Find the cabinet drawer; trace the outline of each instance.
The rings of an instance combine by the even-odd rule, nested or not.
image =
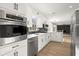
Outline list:
[[[24,41],[17,42],[3,46],[0,46],[0,55],[2,55],[7,54],[7,53],[19,48],[24,45],[28,43],[27,42],[26,40],[22,40]]]

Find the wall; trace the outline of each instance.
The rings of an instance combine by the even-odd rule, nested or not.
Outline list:
[[[31,27],[32,23],[32,17],[36,17],[36,23],[37,27],[42,27],[42,24],[45,23],[46,19],[42,13],[35,9],[31,6],[29,5],[31,4],[26,4],[26,13],[27,21],[30,21],[31,26],[30,24]]]
[[[57,25],[54,23],[50,21],[48,23],[49,27],[48,28],[48,32],[57,32]]]

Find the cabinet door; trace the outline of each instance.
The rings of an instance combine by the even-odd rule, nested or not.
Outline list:
[[[48,36],[49,35],[45,34],[43,36],[43,47],[45,47],[47,45],[48,41]]]
[[[32,18],[33,14],[32,9],[31,7],[27,5],[26,12],[25,11],[27,18],[27,25],[28,27],[32,27]]]
[[[18,3],[18,12],[22,14],[25,14],[26,8],[24,7],[26,7],[24,3]]]
[[[51,36],[50,32],[48,35],[48,42],[50,42]]]
[[[32,27],[32,19],[29,15],[29,17],[27,17],[27,27]]]
[[[8,10],[13,10],[14,8],[14,4],[12,3],[0,3],[0,7],[3,8],[10,9]]]
[[[16,52],[18,55],[19,56],[27,56],[27,46],[24,46],[16,50]]]
[[[42,21],[39,17],[36,22],[36,27],[38,28],[42,28]]]
[[[75,19],[77,25],[78,23],[79,25],[79,10],[77,10],[76,13],[76,21]]]
[[[43,40],[41,36],[39,36],[38,39],[38,50],[39,52],[42,48],[42,46]]]
[[[42,49],[45,45],[46,43],[46,39],[44,34],[42,37]]]
[[[38,38],[38,53],[40,51],[41,47],[41,40],[42,39]]]
[[[45,47],[47,39],[45,38],[45,34],[40,36],[42,38],[38,40],[40,40],[39,47],[40,45],[40,50],[44,47]]]
[[[47,44],[49,39],[49,35],[47,33],[46,36],[47,37],[46,40],[46,44]]]
[[[48,35],[45,34],[40,36],[39,35],[38,42],[38,51],[40,51],[44,46],[45,48],[45,46],[48,42],[48,40],[46,36]]]
[[[12,52],[9,52],[2,56],[14,56],[14,51],[10,51]]]

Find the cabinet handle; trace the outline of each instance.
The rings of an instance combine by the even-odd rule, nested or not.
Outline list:
[[[19,46],[20,45],[16,45],[16,46],[11,47],[14,48],[15,48]]]
[[[43,38],[42,41],[43,43]]]
[[[14,52],[14,56],[18,56],[18,52],[16,52],[18,51]]]

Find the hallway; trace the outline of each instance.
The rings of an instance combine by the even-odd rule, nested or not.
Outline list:
[[[63,43],[57,42],[52,41],[51,43],[50,41],[46,47],[44,47],[44,49],[40,51],[38,55],[41,56],[70,56],[71,54],[71,50],[70,46],[71,42],[70,35],[64,35],[64,42]]]

